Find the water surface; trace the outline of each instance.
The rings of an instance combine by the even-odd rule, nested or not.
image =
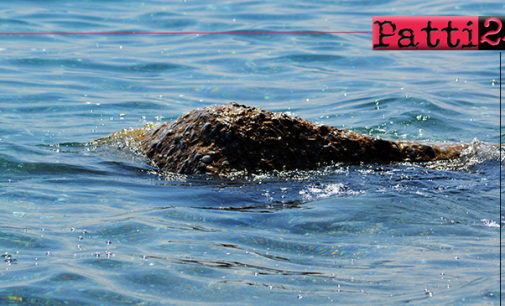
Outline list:
[[[499,230],[500,162],[498,149],[481,143],[500,143],[499,110],[499,52],[385,52],[371,51],[372,15],[503,15],[503,2],[426,1],[408,5],[400,1],[169,1],[18,1],[0,4],[2,32],[49,32],[286,31],[369,31],[369,34],[237,35],[2,35],[0,49],[0,248],[4,265],[0,273],[0,304],[13,305],[110,305],[121,304],[166,305],[202,303],[279,305],[288,303],[384,305],[397,304],[499,305]],[[329,125],[387,139],[417,141],[474,143],[464,160],[442,164],[336,165],[316,171],[273,173],[233,179],[221,179],[165,173],[149,166],[143,157],[112,144],[96,149],[87,143],[118,130],[171,120],[195,108],[230,101],[287,113]]]

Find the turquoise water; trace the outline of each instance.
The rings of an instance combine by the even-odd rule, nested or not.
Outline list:
[[[281,173],[233,179],[177,176],[149,167],[143,157],[115,144],[97,149],[87,143],[124,128],[169,121],[194,108],[235,101],[391,140],[470,143],[475,138],[486,143],[499,143],[499,52],[374,52],[371,45],[372,15],[504,15],[503,2],[417,1],[413,6],[400,1],[18,1],[1,4],[1,32],[369,31],[369,34],[303,34],[303,35],[0,35],[0,305],[385,304],[499,305],[499,150],[476,141],[463,159],[452,164],[337,165],[316,171]]]

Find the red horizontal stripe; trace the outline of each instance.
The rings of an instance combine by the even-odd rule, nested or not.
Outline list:
[[[215,34],[364,34],[370,32],[324,32],[308,31],[294,32],[291,31],[287,32],[53,32],[25,33],[0,33],[0,35],[182,35],[189,34],[193,35],[198,34],[204,35]]]

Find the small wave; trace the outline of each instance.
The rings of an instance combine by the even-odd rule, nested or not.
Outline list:
[[[307,188],[300,191],[299,194],[302,195],[305,200],[310,201],[314,199],[323,199],[334,196],[357,195],[365,191],[358,191],[350,190],[349,187],[341,183],[334,183],[336,184],[331,184],[320,186],[310,186]]]
[[[435,170],[470,170],[473,166],[484,163],[486,161],[499,160],[502,164],[505,160],[505,148],[501,147],[497,144],[491,144],[482,142],[475,138],[474,138],[469,145],[464,148],[461,152],[460,158],[455,160],[449,160],[429,162],[426,165],[427,168]]]
[[[481,220],[483,223],[485,225],[489,227],[495,227],[500,228],[500,225],[498,224],[494,221],[485,219],[481,219]]]
[[[505,152],[505,149],[496,144],[487,144],[478,140],[479,139],[475,138],[471,141],[470,145],[461,152],[461,158],[477,159],[478,163],[484,160],[495,159],[499,159],[501,156],[501,162],[505,161],[505,154],[500,154],[500,151]]]

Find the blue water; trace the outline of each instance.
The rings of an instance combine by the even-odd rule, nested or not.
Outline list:
[[[498,305],[500,292],[499,187],[500,160],[497,148],[480,143],[499,143],[499,52],[372,52],[372,15],[505,15],[503,2],[424,1],[409,5],[401,1],[118,1],[85,1],[5,1],[0,4],[2,32],[49,32],[284,31],[370,31],[366,34],[249,35],[82,35],[0,36],[0,249],[0,305],[103,305],[248,304],[252,305],[317,304],[389,305],[393,304]],[[322,169],[227,179],[175,175],[152,168],[125,143],[96,147],[89,142],[118,130],[171,120],[195,108],[230,101],[293,114],[310,120],[387,139],[415,141],[474,143],[464,159],[449,164],[337,165]]]

